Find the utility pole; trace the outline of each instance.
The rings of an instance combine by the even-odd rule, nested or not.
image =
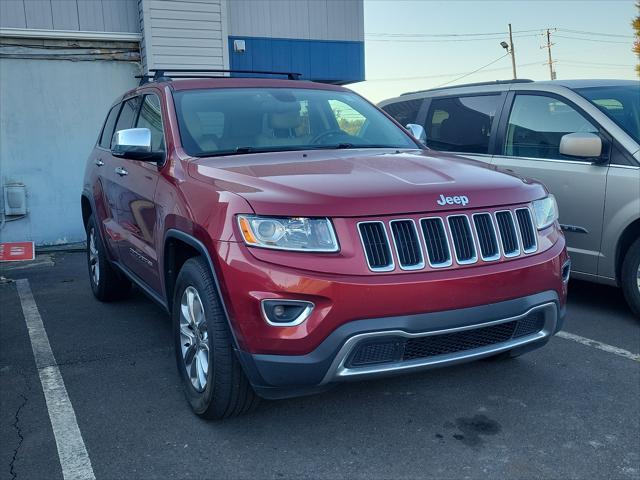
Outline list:
[[[512,26],[509,22],[508,26],[509,32],[509,38],[510,50],[512,65],[513,75],[513,79],[517,79],[516,65],[515,56],[515,52],[512,34]]]
[[[553,63],[551,51],[551,47],[553,44],[551,41],[551,29],[547,29],[546,32],[547,44],[540,48],[547,48],[548,52],[548,63],[549,67],[550,77],[551,81],[556,79],[556,73],[553,68]]]

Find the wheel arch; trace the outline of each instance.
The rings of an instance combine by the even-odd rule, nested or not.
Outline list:
[[[85,191],[81,195],[81,208],[83,224],[86,228],[89,218],[94,211],[92,203],[89,196]]]
[[[616,258],[615,269],[617,282],[620,284],[623,262],[627,252],[636,239],[640,238],[640,218],[637,218],[625,227],[618,241],[616,249]]]
[[[173,229],[169,229],[165,235],[163,253],[163,269],[165,293],[169,312],[172,312],[173,304],[173,290],[179,270],[186,260],[195,256],[200,256],[204,258],[208,266],[213,279],[217,294],[228,325],[233,340],[234,348],[238,348],[238,343],[235,331],[231,323],[227,308],[222,293],[220,282],[213,262],[210,254],[203,242],[191,235],[179,230]]]

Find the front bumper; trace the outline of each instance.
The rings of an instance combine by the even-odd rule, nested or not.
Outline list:
[[[537,294],[497,303],[449,311],[395,317],[375,318],[350,322],[341,326],[329,335],[315,350],[305,355],[283,355],[253,354],[238,350],[238,355],[255,390],[262,397],[273,399],[297,396],[323,391],[335,383],[348,380],[378,377],[451,365],[474,360],[511,350],[529,350],[543,346],[551,336],[561,329],[565,311],[556,292],[548,291]],[[477,338],[487,337],[487,329],[498,327],[503,331],[511,322],[519,322],[537,315],[540,320],[539,327],[518,336],[514,333],[501,341],[493,342],[484,340],[484,345],[467,348],[406,360],[401,359],[369,365],[353,366],[348,363],[357,349],[367,345],[373,339],[422,339],[428,337],[435,339],[446,337],[449,344],[456,333],[465,332],[467,339],[475,334]]]

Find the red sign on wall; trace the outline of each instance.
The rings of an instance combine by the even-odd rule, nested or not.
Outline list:
[[[34,260],[34,242],[8,242],[6,243],[0,243],[0,261],[17,261]]]

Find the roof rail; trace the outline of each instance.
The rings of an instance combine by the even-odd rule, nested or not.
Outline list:
[[[511,80],[499,80],[482,82],[463,84],[448,86],[438,87],[430,89],[421,90],[409,92],[402,93],[401,96],[414,94],[419,93],[428,92],[451,89],[453,88],[472,87],[476,86],[495,85],[505,84],[522,83],[530,83],[534,81],[530,79],[513,79]]]
[[[230,73],[269,75],[276,75],[285,76],[290,80],[300,80],[301,73],[291,72],[252,70],[226,69],[149,69],[149,73],[154,72],[153,76],[149,74],[136,76],[135,78],[140,78],[140,86],[151,81],[157,82],[162,81],[170,81],[174,78],[220,78],[220,75],[211,75],[209,74]],[[177,72],[180,75],[172,75]]]

